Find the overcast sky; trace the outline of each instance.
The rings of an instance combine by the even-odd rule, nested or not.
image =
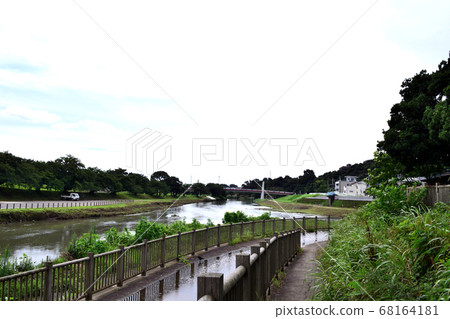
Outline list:
[[[400,82],[423,69],[434,71],[440,61],[448,58],[450,34],[450,1],[259,1],[60,1],[1,1],[0,9],[0,151],[9,151],[18,156],[40,160],[52,160],[69,153],[81,159],[84,164],[105,169],[121,167],[147,175],[160,168],[184,181],[221,182],[238,184],[253,178],[301,175],[305,169],[312,169],[319,175],[347,164],[371,159],[387,123],[391,106],[399,100]]]

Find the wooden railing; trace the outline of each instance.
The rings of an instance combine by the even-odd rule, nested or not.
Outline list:
[[[179,260],[182,256],[193,255],[197,252],[220,246],[226,243],[230,244],[239,240],[249,240],[253,238],[272,236],[276,233],[294,230],[314,231],[331,229],[332,224],[329,216],[327,217],[306,217],[294,219],[278,219],[219,225],[177,234],[149,241],[145,240],[141,243],[127,247],[121,246],[115,250],[95,255],[89,252],[87,257],[54,265],[50,262],[45,263],[45,267],[0,278],[0,300],[77,300],[81,298],[91,300],[93,294],[115,285],[122,286],[124,281],[139,275],[145,276],[148,270],[158,267],[164,267],[166,263]]]
[[[201,301],[236,301],[265,300],[273,278],[292,260],[299,251],[301,238],[301,230],[297,229],[284,232],[271,238],[261,242],[259,246],[251,246],[251,254],[240,254],[236,255],[236,269],[226,277],[220,273],[211,273],[200,275],[197,279],[197,299]]]

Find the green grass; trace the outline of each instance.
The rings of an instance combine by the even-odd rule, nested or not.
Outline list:
[[[450,206],[443,204],[439,204],[434,209],[412,207],[396,216],[385,216],[373,210],[364,209],[349,215],[333,229],[332,238],[319,260],[318,282],[315,299],[324,300],[389,300],[450,300],[450,238],[449,234],[450,216]]]
[[[282,209],[289,213],[300,213],[325,216],[341,217],[345,216],[350,213],[355,211],[355,208],[336,207],[332,207],[317,205],[295,202],[283,202],[268,200],[259,200],[255,202],[262,206],[266,206],[278,211],[282,211]]]
[[[295,203],[299,201],[301,199],[309,197],[313,197],[322,196],[319,194],[292,194],[294,195],[290,195],[282,197],[276,199],[276,201],[284,203]]]

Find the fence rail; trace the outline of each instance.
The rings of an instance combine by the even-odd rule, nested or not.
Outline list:
[[[275,232],[275,236],[264,241],[260,242],[260,246],[251,246],[251,254],[242,254],[236,255],[236,269],[226,277],[220,273],[211,273],[200,275],[197,279],[197,299],[201,301],[238,301],[261,300],[266,299],[267,295],[272,279],[277,276],[277,272],[283,269],[295,256],[298,252],[300,247],[301,233],[300,229],[285,231],[279,235]]]
[[[56,201],[34,202],[12,202],[10,203],[6,202],[0,203],[0,209],[25,209],[48,208],[76,207],[93,206],[101,206],[118,204],[132,202],[135,200],[103,200],[101,201]]]
[[[82,298],[90,301],[95,293],[113,286],[122,286],[124,281],[139,275],[145,276],[147,271],[157,267],[164,267],[167,262],[179,260],[183,256],[189,255],[228,243],[232,243],[238,240],[249,240],[253,238],[272,236],[278,232],[290,232],[295,233],[309,231],[330,230],[332,226],[331,217],[307,217],[292,219],[279,219],[225,224],[173,235],[149,241],[145,240],[141,243],[127,247],[121,246],[115,250],[95,255],[89,252],[87,257],[54,265],[50,262],[45,263],[45,267],[0,278],[0,301],[25,300],[77,300]],[[284,234],[277,242],[283,242]]]
[[[432,186],[407,187],[407,195],[409,196],[411,192],[415,190],[415,189],[419,189],[426,188],[426,193],[424,201],[426,205],[431,206],[432,206],[438,202],[442,202],[448,204],[450,203],[450,185],[437,185]]]

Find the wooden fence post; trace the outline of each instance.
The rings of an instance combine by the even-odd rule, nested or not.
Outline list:
[[[331,227],[331,217],[332,216],[328,215],[328,231],[330,231]]]
[[[261,287],[260,298],[263,300],[267,299],[266,298],[267,282],[268,271],[267,262],[268,257],[267,248],[267,243],[264,241],[259,243],[260,247],[264,247],[264,252],[261,256],[260,254],[261,260],[261,278],[260,276]]]
[[[92,287],[94,280],[94,255],[92,252],[88,252],[87,256],[89,259],[86,266],[85,273],[85,285],[84,289],[86,290],[86,300],[92,300],[93,286]]]
[[[181,250],[181,232],[178,232],[177,243],[177,256],[176,260],[178,261],[180,260]]]
[[[283,232],[286,228],[286,218],[283,218],[282,228]]]
[[[230,222],[229,227],[229,243],[231,243],[233,239],[233,233],[232,235],[233,228],[232,230],[233,226],[233,224],[234,223]]]
[[[161,297],[164,293],[164,279],[161,279],[159,282],[159,293]]]
[[[206,226],[205,233],[205,249],[203,250],[208,251],[209,241],[209,228],[210,227]]]
[[[161,240],[161,259],[160,266],[162,269],[165,265],[165,242],[166,242],[165,238],[165,234],[163,234]]]
[[[292,227],[293,225],[292,230],[293,230],[296,228],[296,224],[295,217],[293,217],[292,222]]]
[[[175,280],[175,288],[179,288],[180,280],[180,270],[178,270],[176,271]]]
[[[191,255],[195,255],[195,250],[196,244],[195,242],[196,238],[195,234],[196,236],[196,231],[194,228],[192,231],[192,251]]]
[[[147,264],[147,259],[148,243],[147,239],[144,239],[142,247],[142,252],[141,269],[141,274],[142,276],[146,276]]]
[[[124,258],[125,260],[124,251],[124,247],[123,245],[119,245],[119,256],[117,264],[117,272],[118,282],[117,286],[120,287],[124,286],[123,285],[124,277]]]
[[[253,239],[255,236],[255,220],[253,220],[251,225],[252,237]]]
[[[45,267],[46,269],[45,273],[44,290],[44,300],[47,301],[52,301],[53,299],[53,263],[51,262],[45,262]]]
[[[265,237],[265,220],[262,220],[262,237]]]
[[[317,233],[318,229],[318,218],[319,217],[315,216],[315,233]]]
[[[281,266],[280,265],[280,248],[279,233],[275,233],[276,240],[275,240],[274,244],[275,250],[274,254],[275,264],[274,263],[276,272],[277,271],[280,270]]]
[[[240,227],[240,237],[242,240],[243,236],[243,222],[242,220]]]
[[[262,262],[261,264],[260,247],[258,246],[251,246],[251,255],[255,254],[259,255],[253,266],[250,279],[251,283],[251,293],[250,300],[254,301],[258,300],[261,293],[261,280],[260,282],[261,274],[261,268]]]
[[[142,301],[145,301],[146,299],[146,289],[144,288],[140,290],[140,295],[139,293],[140,299],[138,300]]]
[[[272,236],[276,231],[276,221],[277,220],[273,219],[272,226]]]
[[[221,241],[221,225],[219,224],[217,224],[217,247],[220,247]]]
[[[224,278],[223,274],[219,273],[207,273],[197,277],[197,300],[206,295],[211,295],[214,300],[219,301],[223,301],[223,294]]]
[[[239,254],[237,255],[236,256],[236,268],[242,265],[246,268],[246,270],[245,274],[242,279],[243,280],[242,285],[242,300],[245,301],[250,301],[251,299],[251,292],[253,288],[251,285],[251,279],[250,281],[251,275],[250,258],[250,254]]]

